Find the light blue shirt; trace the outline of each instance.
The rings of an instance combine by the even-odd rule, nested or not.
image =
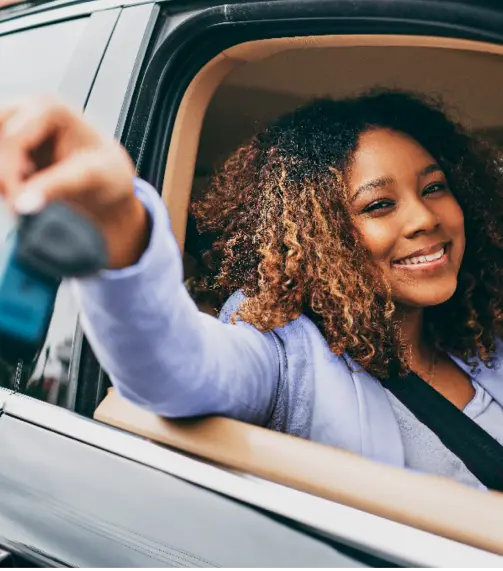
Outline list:
[[[378,461],[401,467],[407,467],[403,436],[396,414],[386,392],[378,381],[368,373],[351,371],[345,358],[336,356],[312,321],[304,315],[272,332],[262,333],[248,323],[229,324],[229,319],[244,297],[239,291],[230,297],[218,319],[200,312],[183,285],[182,262],[178,247],[170,228],[168,213],[157,192],[144,181],[136,179],[135,190],[152,217],[152,233],[149,246],[137,265],[122,270],[102,272],[99,276],[74,282],[84,330],[97,357],[120,394],[137,404],[160,415],[173,418],[197,415],[221,415],[260,425],[352,451]],[[482,367],[474,377],[501,408],[503,401],[503,372]],[[503,353],[500,343],[497,354]],[[467,366],[457,361],[465,371]]]

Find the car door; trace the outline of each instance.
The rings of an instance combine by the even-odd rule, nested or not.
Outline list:
[[[159,24],[160,30],[138,82],[129,117],[123,130],[122,140],[137,163],[140,174],[155,186],[164,196],[172,215],[172,227],[182,249],[186,240],[186,204],[192,185],[183,178],[194,168],[200,125],[209,93],[216,86],[202,77],[206,66],[222,63],[222,68],[229,63],[231,48],[239,43],[244,49],[235,59],[246,62],[245,43],[273,38],[286,39],[334,35],[405,35],[501,42],[503,37],[502,14],[494,10],[494,3],[474,5],[463,2],[418,3],[399,0],[395,2],[335,2],[319,1],[235,2],[207,5],[204,9],[185,12],[177,1],[171,5],[175,15]],[[202,83],[206,91],[199,99],[195,94]],[[196,105],[191,109],[188,102],[188,91]],[[180,115],[187,119],[182,129]],[[130,419],[129,425],[134,431],[134,420]],[[193,129],[184,131],[185,124]],[[176,155],[171,152],[176,144]]]

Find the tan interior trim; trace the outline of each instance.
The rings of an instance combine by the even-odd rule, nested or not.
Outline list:
[[[250,62],[257,61],[287,50],[300,49],[375,46],[424,47],[482,52],[503,55],[503,45],[459,39],[422,36],[390,35],[328,35],[269,39],[247,42],[231,47],[208,62],[193,79],[182,100],[175,123],[169,150],[162,194],[170,212],[173,231],[182,252],[184,247],[186,222],[203,119],[212,96],[224,78],[238,66]]]
[[[189,204],[202,125],[205,113],[211,98],[218,86],[223,80],[240,62],[219,54],[201,69],[189,85],[180,105],[174,127],[170,145],[162,191],[162,195],[170,213],[172,229],[182,252],[183,252]]]
[[[223,52],[226,56],[235,60],[250,62],[265,59],[283,51],[303,49],[322,48],[357,47],[413,47],[451,49],[489,53],[503,55],[503,45],[460,39],[423,36],[393,35],[327,35],[323,36],[309,36],[278,38],[245,42],[232,47]]]
[[[410,526],[498,554],[503,555],[503,494],[479,492],[447,478],[420,475],[371,461],[355,454],[232,420],[220,418],[168,421],[135,406],[123,399],[111,390],[94,415],[96,420],[207,459],[224,466],[278,483]]]

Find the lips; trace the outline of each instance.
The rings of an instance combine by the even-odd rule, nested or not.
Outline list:
[[[404,265],[415,265],[434,262],[435,261],[441,259],[445,252],[448,242],[441,242],[415,251],[405,256],[392,261],[393,264]]]

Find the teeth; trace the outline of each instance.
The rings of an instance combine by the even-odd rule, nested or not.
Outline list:
[[[441,258],[444,254],[445,249],[443,248],[435,253],[429,255],[413,257],[404,259],[397,262],[402,265],[412,265],[432,262]]]

